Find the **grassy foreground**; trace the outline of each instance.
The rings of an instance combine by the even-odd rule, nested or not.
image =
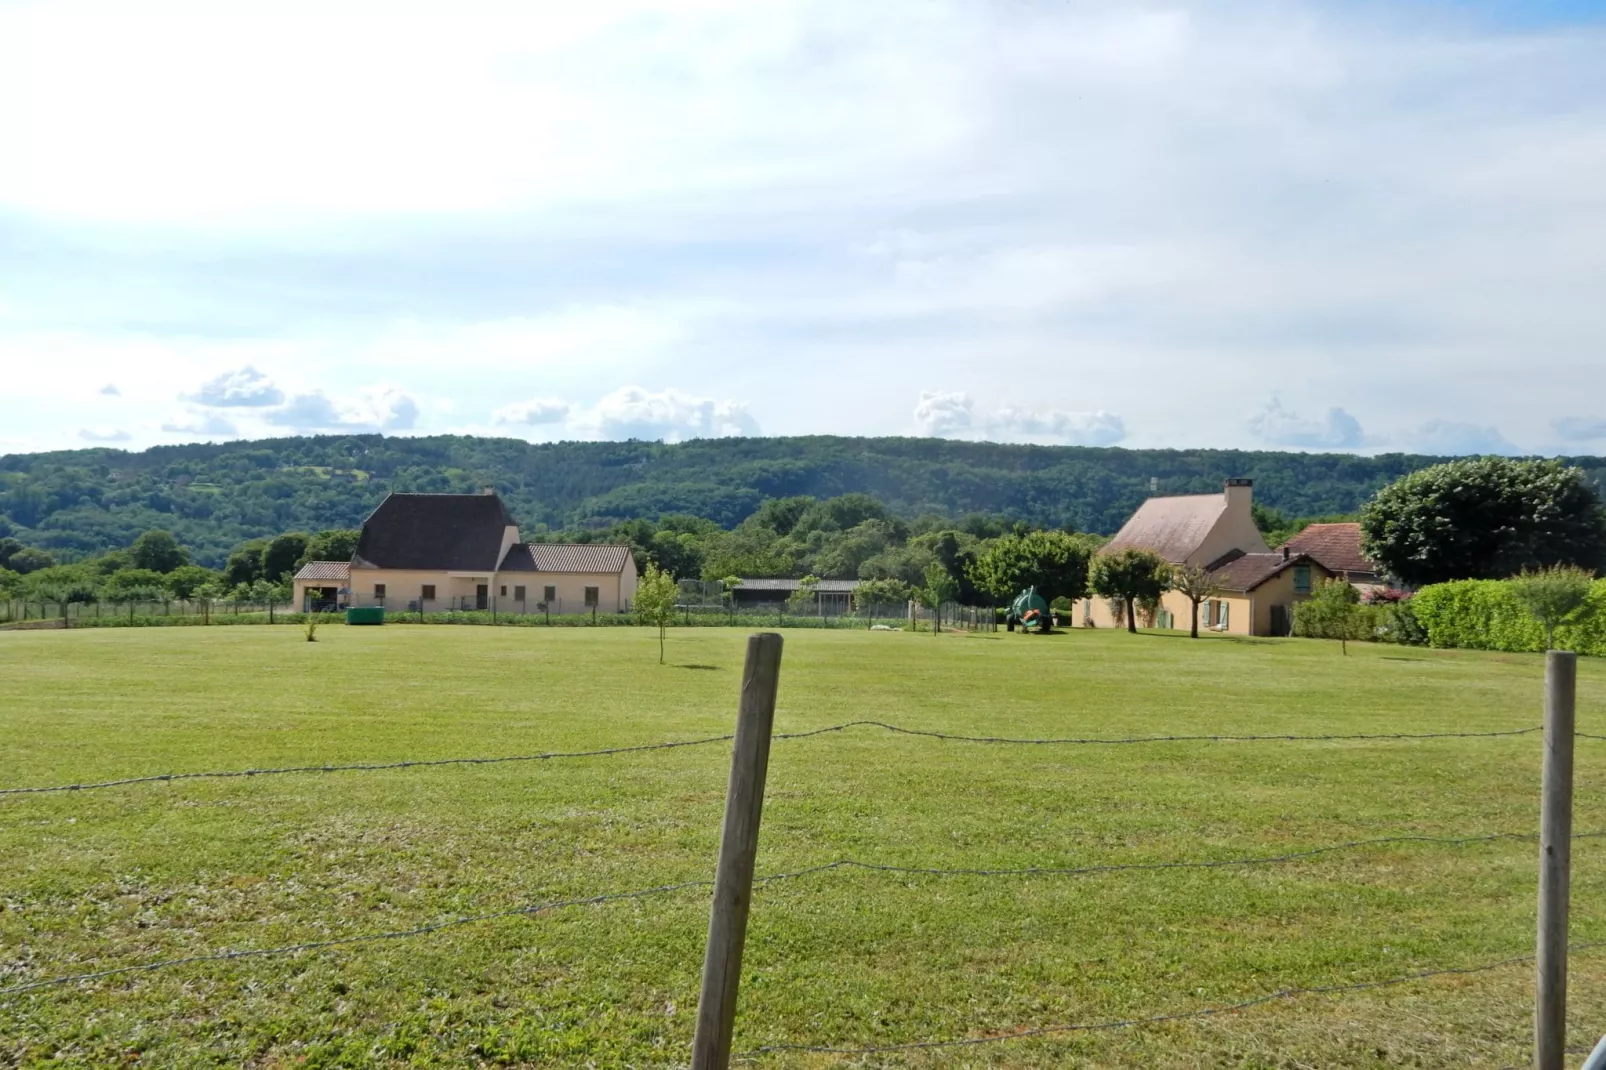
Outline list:
[[[711,877],[730,751],[721,745],[559,761],[144,784],[71,794],[0,796],[0,987],[145,961],[394,930],[528,904]],[[1056,876],[927,876],[840,869],[762,886],[755,895],[735,1046],[896,1044],[1199,1009],[1296,987],[1337,985],[1488,962],[1532,950],[1536,851],[1531,841],[1359,848],[1277,866]],[[295,628],[105,630],[0,634],[0,788],[176,771],[570,750],[707,736],[732,729],[744,635],[728,629],[674,630],[661,668],[655,632],[639,629],[324,628],[310,645]],[[1464,836],[1536,829],[1539,737],[1388,742],[1161,743],[1119,747],[1015,746],[945,742],[860,729],[774,744],[759,864],[761,876],[843,859],[932,867],[997,868],[1240,858],[1392,835]],[[0,1066],[678,1065],[688,1057],[709,898],[702,888],[455,927],[429,935],[282,956],[197,964],[0,997]],[[865,717],[953,733],[1022,736],[1497,730],[1539,723],[1539,657],[1327,644],[1078,631],[1053,637],[787,632],[777,730],[798,731]],[[854,1056],[776,1051],[754,1057],[765,1066],[1500,1067],[1528,1062],[1533,968],[1526,963],[1369,991],[1296,997],[1230,1015],[1121,1030],[1066,1032],[973,1047]],[[1606,940],[1606,838],[1574,846],[1574,940]],[[1606,948],[1573,956],[1573,1047],[1587,1047],[1606,1026]],[[1606,829],[1606,742],[1579,741],[1577,830]],[[1606,663],[1581,665],[1580,729],[1606,733]]]

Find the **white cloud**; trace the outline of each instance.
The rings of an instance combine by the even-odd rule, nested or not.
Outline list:
[[[223,373],[202,384],[198,391],[186,399],[202,405],[214,407],[264,407],[278,405],[284,401],[284,394],[268,377],[248,365],[235,370]]]
[[[130,441],[133,436],[127,430],[112,428],[83,428],[78,431],[78,438],[86,442],[99,444],[112,443],[122,443]]]
[[[1509,455],[1519,452],[1496,427],[1436,419],[1423,424],[1412,437],[1412,447],[1416,452],[1435,455],[1479,455],[1496,454]]]
[[[974,400],[965,392],[927,391],[921,393],[914,414],[922,434],[935,437],[984,438],[1002,441],[1020,441],[1048,444],[1106,446],[1122,441],[1127,435],[1124,420],[1110,412],[1070,412],[1055,410],[1031,410],[1007,406],[978,417]]]
[[[504,426],[539,426],[560,423],[569,415],[571,408],[568,402],[552,398],[533,398],[528,400],[501,407],[492,413],[493,424]]]
[[[1554,431],[1564,442],[1585,442],[1606,440],[1606,418],[1584,418],[1574,417],[1556,420],[1553,425]]]
[[[974,403],[971,397],[963,392],[933,391],[922,391],[913,414],[922,434],[931,437],[948,437],[971,431],[974,423]]]
[[[205,438],[234,437],[238,435],[238,429],[235,423],[217,412],[193,412],[184,416],[171,419],[161,424],[161,429],[164,433],[201,436]]]
[[[1248,420],[1248,428],[1255,438],[1268,445],[1294,448],[1352,450],[1367,444],[1367,438],[1358,420],[1341,407],[1330,408],[1324,420],[1309,419],[1290,410],[1274,395]]]
[[[113,384],[106,384],[99,389],[98,393],[105,396],[111,396],[115,397],[121,395],[121,391]]]
[[[697,396],[671,388],[656,393],[637,386],[626,386],[603,397],[591,408],[574,413],[568,425],[582,437],[606,439],[637,439],[679,441],[695,438],[727,437],[760,434],[760,428],[743,402]]]
[[[420,412],[419,404],[411,397],[392,386],[366,389],[334,400],[319,390],[296,395],[282,407],[267,411],[263,417],[268,423],[302,432],[329,431],[386,431],[409,430],[415,426]]]

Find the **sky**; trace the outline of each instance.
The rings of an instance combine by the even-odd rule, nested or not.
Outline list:
[[[1083,3],[1076,0],[635,0],[251,5],[0,1],[0,453],[353,431],[493,434],[537,441],[801,434],[916,435],[1054,444],[1464,453],[1606,454],[1606,2]]]

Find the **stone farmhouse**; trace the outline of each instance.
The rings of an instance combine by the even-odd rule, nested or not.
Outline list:
[[[630,547],[624,545],[521,543],[517,526],[498,495],[391,493],[365,521],[351,561],[310,561],[294,577],[294,602],[300,610],[376,606],[401,611],[493,610],[505,613],[616,613],[630,610],[638,578]]]
[[[1132,548],[1150,550],[1173,564],[1206,567],[1220,587],[1220,593],[1200,606],[1200,628],[1243,635],[1278,636],[1291,633],[1294,605],[1308,598],[1319,584],[1335,576],[1360,585],[1377,584],[1379,570],[1361,555],[1359,524],[1315,524],[1274,552],[1268,547],[1252,516],[1252,479],[1228,479],[1222,493],[1149,498],[1100,552],[1104,554]],[[1188,628],[1191,610],[1188,598],[1174,591],[1165,594],[1151,625],[1163,628]],[[1102,599],[1089,598],[1075,604],[1072,621],[1106,628],[1118,625],[1112,608]]]

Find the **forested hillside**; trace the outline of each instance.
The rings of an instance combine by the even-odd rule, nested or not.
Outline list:
[[[1026,446],[907,438],[727,438],[672,445],[644,442],[530,444],[519,440],[450,436],[415,438],[359,434],[159,447],[141,452],[97,449],[0,457],[0,533],[51,550],[64,559],[129,545],[138,534],[152,528],[173,531],[203,563],[217,567],[242,540],[287,531],[355,527],[389,490],[468,492],[494,486],[531,535],[548,528],[607,526],[618,520],[690,513],[732,527],[770,498],[867,492],[901,516],[985,514],[1089,532],[1113,532],[1148,493],[1153,478],[1164,493],[1209,492],[1230,475],[1255,478],[1257,500],[1293,516],[1352,512],[1380,485],[1437,459],[1428,457]],[[1606,459],[1579,459],[1598,482],[1606,475]]]

